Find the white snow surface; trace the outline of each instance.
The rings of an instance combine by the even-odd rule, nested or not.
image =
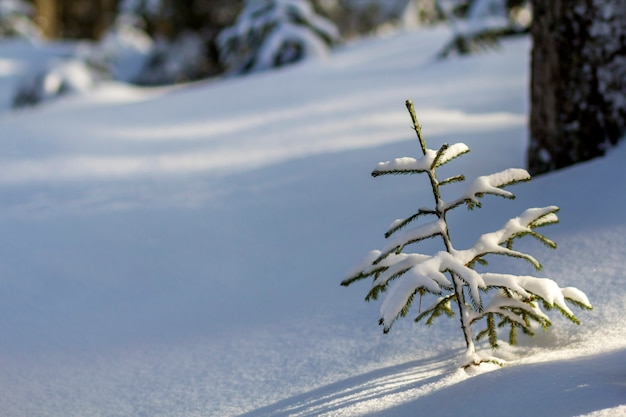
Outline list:
[[[469,247],[481,234],[495,230],[528,207],[560,206],[559,223],[541,231],[560,245],[551,251],[532,239],[518,241],[517,249],[533,255],[544,265],[541,275],[585,292],[595,310],[576,312],[583,324],[577,326],[551,312],[553,328],[492,353],[508,362],[504,368],[482,368],[471,373],[458,369],[457,359],[465,347],[457,319],[439,318],[431,328],[411,321],[417,311],[398,321],[387,336],[378,325],[380,301],[363,302],[368,282],[344,288],[338,284],[369,249],[384,246],[387,224],[433,202],[425,175],[370,177],[371,166],[401,156],[420,158],[421,151],[403,102],[412,98],[429,148],[437,149],[444,143],[465,143],[472,151],[440,168],[448,176],[463,174],[469,179],[523,166],[527,141],[529,38],[507,41],[499,51],[436,62],[433,57],[452,35],[444,27],[364,40],[338,49],[330,58],[248,77],[198,83],[176,89],[143,89],[112,83],[32,109],[0,112],[0,412],[3,417],[168,416],[463,416],[536,416],[626,416],[626,287],[625,145],[610,150],[607,156],[508,188],[517,200],[485,196],[482,208],[468,212],[461,206],[447,215],[454,247]],[[44,46],[19,52],[18,43],[0,42],[0,87],[9,89],[6,77],[14,77]],[[526,276],[534,272],[529,264],[494,256],[488,271]],[[420,253],[442,251],[438,240],[420,242]],[[453,197],[466,187],[463,183],[445,185]]]

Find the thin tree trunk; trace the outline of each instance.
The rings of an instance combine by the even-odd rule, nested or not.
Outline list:
[[[61,19],[59,3],[55,0],[35,0],[35,4],[37,12],[36,20],[45,37],[49,39],[54,39],[60,37],[61,23]]]

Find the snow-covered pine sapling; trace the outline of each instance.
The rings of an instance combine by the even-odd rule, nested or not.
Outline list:
[[[407,315],[415,298],[419,297],[421,306],[423,297],[432,298],[430,305],[420,311],[415,320],[425,321],[428,326],[438,317],[444,315],[451,317],[458,313],[467,351],[462,361],[462,366],[477,366],[482,362],[500,362],[492,357],[482,358],[476,353],[475,341],[486,337],[493,349],[498,347],[498,328],[508,328],[508,343],[515,344],[518,330],[531,336],[537,324],[545,330],[552,323],[544,311],[556,308],[573,323],[580,324],[567,302],[584,309],[593,308],[585,294],[574,287],[560,288],[552,279],[488,272],[478,272],[474,267],[478,264],[487,265],[486,256],[494,254],[527,260],[539,271],[541,264],[530,255],[513,249],[513,241],[528,234],[551,248],[557,248],[554,242],[536,231],[540,227],[556,223],[558,207],[530,208],[517,217],[511,219],[501,228],[495,232],[483,234],[471,248],[463,250],[455,249],[450,238],[447,219],[448,212],[464,204],[470,209],[481,206],[480,199],[487,194],[513,199],[514,195],[502,188],[531,179],[525,170],[512,168],[493,174],[479,177],[470,183],[463,194],[449,203],[442,199],[440,189],[447,184],[464,181],[463,174],[440,180],[437,176],[437,168],[470,151],[466,144],[443,145],[439,150],[427,149],[411,100],[406,101],[407,106],[421,147],[422,157],[417,159],[406,157],[380,163],[372,173],[374,177],[385,175],[427,174],[434,198],[434,207],[420,208],[409,217],[394,221],[385,235],[389,241],[383,249],[370,252],[366,259],[341,284],[346,285],[373,275],[373,282],[365,300],[376,299],[382,293],[386,293],[381,308],[381,324],[387,333],[396,319]],[[406,246],[434,237],[440,237],[446,250],[430,255],[403,252]],[[483,328],[474,336],[472,326],[480,323]],[[423,218],[421,224],[411,228],[406,227]]]

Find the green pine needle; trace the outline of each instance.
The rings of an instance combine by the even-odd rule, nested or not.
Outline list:
[[[446,179],[440,182],[439,181],[439,186],[447,185],[447,184],[460,182],[465,181],[465,176],[463,175],[458,175]]]
[[[395,224],[384,234],[385,238],[389,238],[392,234],[403,228],[420,217],[424,215],[436,215],[436,211],[424,209],[420,209],[418,212],[396,224]]]

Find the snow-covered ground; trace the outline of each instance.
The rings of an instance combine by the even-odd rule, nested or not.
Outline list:
[[[142,89],[110,83],[93,92],[16,112],[3,109],[0,115],[0,406],[2,417],[83,416],[377,416],[626,415],[626,295],[625,146],[616,147],[605,157],[512,187],[516,201],[487,197],[481,210],[450,213],[451,235],[459,249],[530,207],[560,205],[561,223],[545,231],[560,247],[550,252],[531,239],[518,246],[544,263],[543,275],[586,292],[595,310],[578,314],[583,324],[578,327],[552,313],[552,330],[495,352],[509,362],[505,368],[469,375],[455,366],[464,341],[457,320],[441,319],[430,328],[402,318],[386,336],[377,325],[379,302],[364,303],[367,284],[339,287],[344,276],[368,251],[382,246],[387,225],[431,200],[429,188],[419,176],[372,179],[369,174],[377,162],[420,153],[403,101],[413,98],[429,147],[464,141],[472,151],[449,166],[469,178],[523,165],[527,139],[529,38],[506,41],[501,49],[471,57],[437,61],[432,58],[450,35],[442,28],[367,40],[340,49],[329,59],[251,76],[170,89]],[[0,96],[5,103],[9,82],[29,60],[3,41],[0,46]],[[531,273],[525,264],[494,259],[490,267],[511,273]],[[440,250],[430,241],[420,251]]]

